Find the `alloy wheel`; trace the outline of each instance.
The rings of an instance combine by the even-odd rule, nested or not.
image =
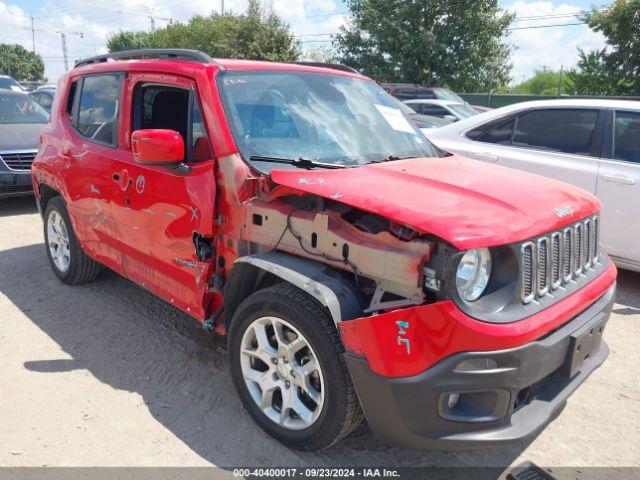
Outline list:
[[[309,427],[318,419],[323,407],[325,390],[323,373],[318,359],[307,339],[292,325],[283,319],[275,317],[261,317],[252,322],[244,333],[241,344],[241,367],[244,380],[251,397],[265,415],[279,426],[293,430],[299,430]]]

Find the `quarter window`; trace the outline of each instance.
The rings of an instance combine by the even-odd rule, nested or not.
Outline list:
[[[573,154],[586,155],[591,155],[598,114],[598,110],[576,109],[551,109],[547,110],[538,110],[523,114],[517,120],[512,145]]]
[[[616,112],[614,130],[614,158],[626,161],[640,163],[640,114],[629,112]]]
[[[110,74],[106,75],[98,75],[85,77],[83,81],[77,122],[76,127],[81,135],[97,142],[112,145],[117,145],[117,120],[121,95],[122,76],[118,74]]]
[[[499,125],[480,135],[476,140],[481,142],[505,145],[510,145],[512,139],[513,131],[515,123],[515,119],[512,119]]]

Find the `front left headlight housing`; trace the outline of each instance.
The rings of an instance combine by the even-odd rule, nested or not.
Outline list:
[[[458,265],[456,273],[456,285],[459,296],[464,300],[468,302],[472,302],[478,299],[484,292],[489,282],[491,276],[492,264],[491,254],[488,248],[479,248],[466,251],[462,256]]]

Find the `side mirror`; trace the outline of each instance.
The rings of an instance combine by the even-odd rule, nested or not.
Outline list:
[[[146,164],[176,164],[184,161],[184,142],[182,136],[176,131],[165,129],[145,129],[132,132],[131,139],[132,150],[135,162]]]
[[[448,114],[443,117],[443,118],[451,122],[456,122],[458,119],[453,115]]]

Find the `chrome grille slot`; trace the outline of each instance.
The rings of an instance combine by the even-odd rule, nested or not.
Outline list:
[[[593,258],[595,264],[598,260],[598,256],[599,236],[599,219],[596,215],[592,220],[593,224],[593,247],[592,245],[593,253]]]
[[[572,228],[568,228],[563,231],[564,241],[563,240],[564,247],[563,270],[563,282],[565,283],[571,280],[573,274],[574,245],[574,236]]]
[[[538,262],[537,283],[537,292],[538,296],[543,296],[547,294],[549,290],[549,276],[550,272],[549,263],[550,258],[549,255],[549,241],[548,237],[543,237],[538,240],[537,245]]]
[[[551,269],[550,273],[551,281],[551,288],[555,290],[562,284],[562,265],[563,261],[562,250],[563,247],[562,236],[560,232],[556,232],[551,235]]]
[[[582,223],[577,223],[574,228],[575,232],[575,238],[574,242],[575,246],[574,257],[574,276],[577,277],[582,273],[583,257],[583,252],[584,240],[583,233],[584,231]]]
[[[521,267],[522,277],[521,279],[522,283],[522,291],[521,295],[524,303],[530,303],[535,297],[535,275],[534,260],[535,246],[533,242],[528,242],[523,244],[521,248],[522,260],[522,269]]]
[[[585,250],[585,255],[584,270],[587,270],[591,266],[592,262],[592,223],[590,219],[586,219],[584,223]]]
[[[10,152],[0,153],[0,157],[9,168],[15,170],[30,170],[34,159],[37,152],[33,151],[34,152]]]
[[[599,248],[599,217],[596,215],[576,223],[560,231],[555,231],[531,241],[524,242],[521,246],[521,300],[526,304],[543,297],[569,283],[577,283],[586,282],[586,274],[595,267],[598,262]]]

